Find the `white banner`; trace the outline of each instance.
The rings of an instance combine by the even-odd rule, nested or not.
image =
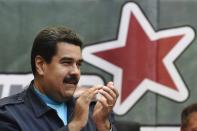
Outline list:
[[[26,87],[30,84],[31,80],[35,79],[31,73],[28,74],[0,74],[0,98],[2,98],[18,92]],[[100,85],[104,85],[104,82],[102,78],[97,75],[81,75],[79,83],[80,86],[87,86]]]
[[[160,127],[142,127],[141,126],[140,131],[180,131],[180,127],[170,127],[172,126],[168,127],[162,127],[164,126]]]

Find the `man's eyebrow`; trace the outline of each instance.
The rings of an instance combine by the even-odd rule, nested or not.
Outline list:
[[[74,59],[70,57],[63,57],[59,60],[61,61],[65,60],[74,61]],[[83,62],[85,60],[82,59],[80,59],[76,61],[80,62]]]
[[[69,57],[62,57],[60,60],[60,61],[65,60],[75,60],[73,58]]]

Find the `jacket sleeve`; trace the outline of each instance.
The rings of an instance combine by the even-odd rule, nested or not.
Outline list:
[[[0,108],[0,131],[20,131],[19,126],[18,128],[17,124],[11,116],[7,113],[6,112],[3,108]]]
[[[114,113],[111,113],[110,118],[109,116],[109,120],[111,124],[111,130],[109,131],[117,131],[117,127],[116,129],[115,124]]]
[[[116,126],[115,128],[115,123],[113,122],[115,122],[113,113],[112,113],[109,118],[111,125],[111,130],[108,131],[117,131]],[[65,126],[64,126],[61,128],[56,131],[69,131],[68,125],[67,125]],[[89,131],[91,129],[85,128]]]

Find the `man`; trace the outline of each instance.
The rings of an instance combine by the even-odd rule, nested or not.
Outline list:
[[[112,82],[110,82],[105,86],[96,86],[91,88],[80,94],[80,96],[76,99],[72,98],[80,77],[80,66],[82,62],[81,50],[82,42],[78,36],[72,31],[64,27],[53,27],[51,28],[47,28],[41,31],[37,36],[34,41],[31,53],[31,63],[34,79],[26,90],[21,93],[5,98],[0,101],[0,131],[72,131],[106,131],[115,130],[113,124],[113,120],[111,116],[112,109],[118,96],[118,93],[114,87]],[[101,95],[95,103],[91,102],[99,92]]]
[[[181,131],[197,131],[197,104],[195,104],[197,103],[193,104],[187,107],[182,111],[181,118]]]

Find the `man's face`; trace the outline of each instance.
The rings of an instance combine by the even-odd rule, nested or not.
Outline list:
[[[65,101],[72,97],[75,90],[80,77],[80,66],[82,61],[81,50],[79,46],[74,45],[65,43],[66,42],[61,42],[57,44],[57,49],[56,56],[55,54],[52,58],[51,63],[47,64],[46,61],[44,65],[43,77],[43,81],[44,93],[46,94],[55,100],[60,102]]]
[[[181,130],[184,131],[197,131],[197,112],[194,112],[190,114],[188,120],[188,124],[186,128]]]

